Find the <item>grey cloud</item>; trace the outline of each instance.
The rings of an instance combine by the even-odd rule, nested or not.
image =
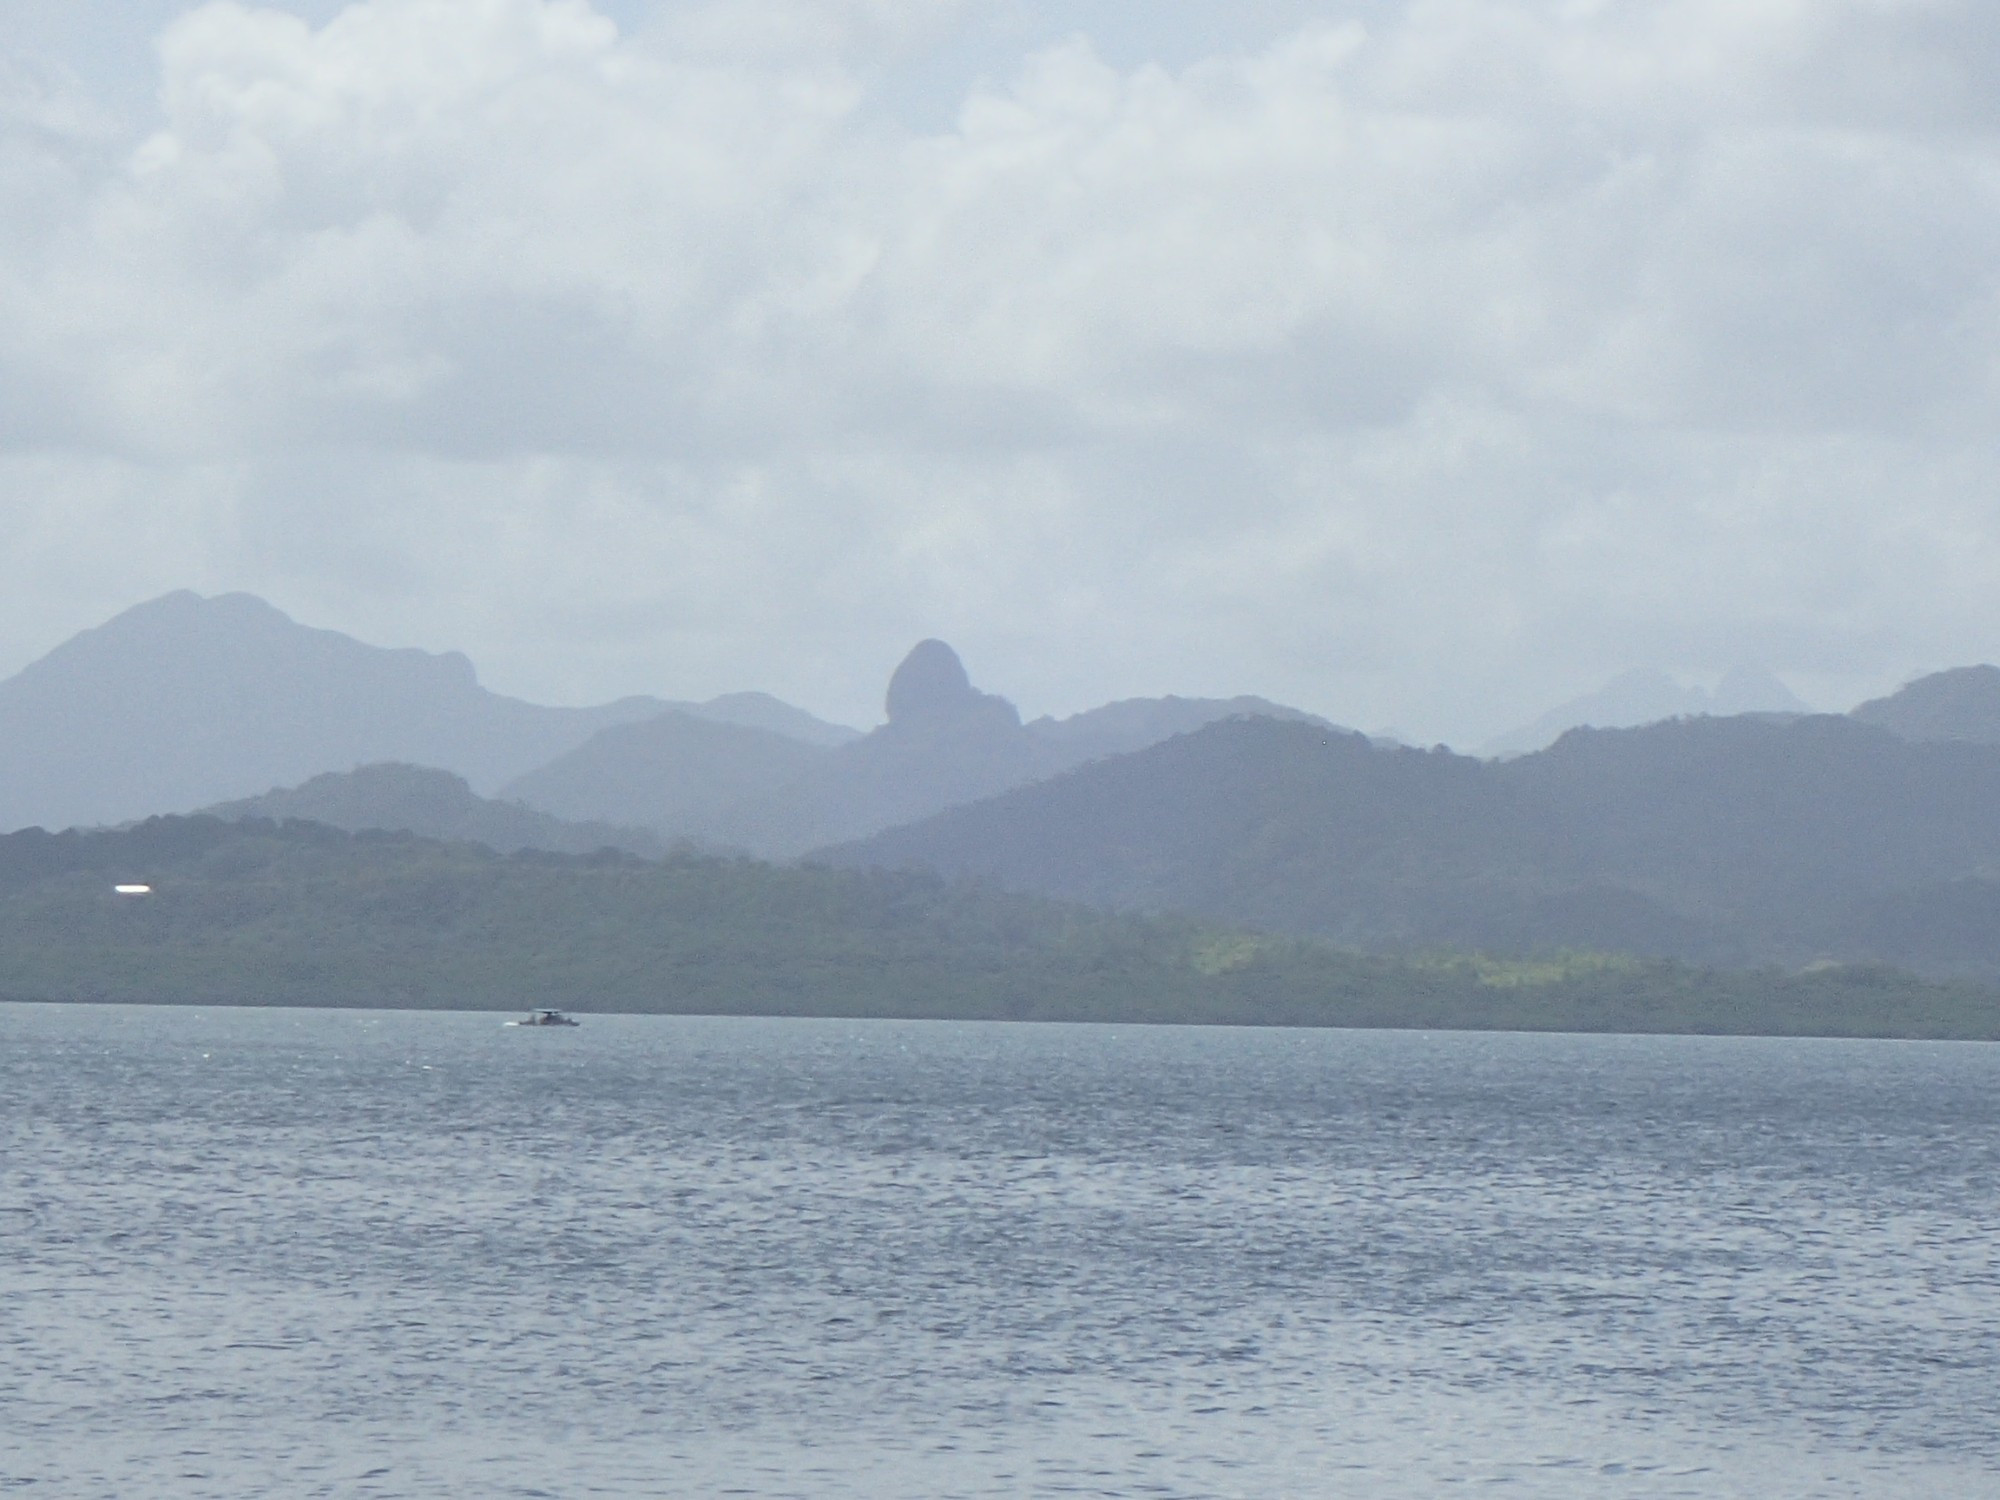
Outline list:
[[[466,648],[510,690],[559,699],[765,687],[857,717],[910,639],[947,635],[1031,713],[1141,692],[1264,693],[1350,721],[1473,740],[1641,660],[1700,674],[1756,658],[1836,696],[1918,664],[1992,655],[2000,553],[1993,442],[2000,153],[1985,76],[2000,28],[1970,5],[1476,4],[1261,5],[1177,29],[1167,11],[978,2],[615,6],[520,1],[372,0],[303,14],[222,5],[180,18],[162,43],[161,117],[126,145],[44,87],[0,121],[0,446],[10,518],[41,538],[81,495],[108,521],[87,540],[0,555],[0,581],[73,627],[167,587],[246,588],[370,638]],[[97,555],[121,514],[141,536],[163,488],[195,538],[154,558]],[[952,105],[899,114],[881,102],[916,79]],[[101,573],[99,591],[53,597],[35,568],[71,577]]]

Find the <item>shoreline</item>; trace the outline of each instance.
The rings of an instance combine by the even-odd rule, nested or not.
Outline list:
[[[1715,1028],[1509,1024],[1519,1018],[1496,1016],[1490,1025],[1421,1020],[1383,1021],[1149,1017],[1141,1016],[948,1014],[915,1010],[818,1008],[788,1010],[603,1006],[591,1009],[569,1000],[558,1008],[579,1019],[608,1018],[895,1023],[1311,1032],[1340,1031],[1414,1034],[1669,1038],[1740,1040],[2000,1044],[2000,1024],[1984,1032],[1935,1030]],[[534,1007],[490,1004],[414,1004],[401,1000],[376,1004],[334,1000],[274,1000],[231,997],[187,998],[53,998],[0,995],[0,1005],[52,1010],[86,1008],[92,1009],[303,1011],[363,1016],[372,1014],[517,1016]]]

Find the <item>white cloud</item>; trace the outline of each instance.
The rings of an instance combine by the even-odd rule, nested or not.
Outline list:
[[[568,697],[765,685],[831,711],[862,712],[908,639],[943,632],[1031,712],[1137,691],[1266,691],[1354,721],[1472,740],[1635,661],[1700,672],[1753,656],[1835,694],[2000,648],[1994,386],[2000,172],[1990,80],[2000,25],[1946,0],[1417,1],[1309,22],[1184,65],[1116,64],[1085,34],[986,59],[947,127],[917,131],[872,104],[930,49],[982,31],[1000,2],[676,5],[624,30],[582,0],[363,0],[316,27],[280,11],[213,3],[180,16],[160,37],[160,117],[144,139],[111,150],[99,110],[67,84],[0,88],[0,497],[19,540],[0,551],[16,659],[148,590],[240,586],[371,638],[467,648],[504,687]]]

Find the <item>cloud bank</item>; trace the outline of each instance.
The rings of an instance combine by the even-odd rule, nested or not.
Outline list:
[[[1356,723],[1469,742],[1638,662],[1707,674],[1757,659],[1832,707],[1916,668],[2000,653],[1999,401],[1999,19],[1946,0],[1421,1],[1322,12],[1166,65],[1092,35],[996,30],[1000,1],[624,6],[617,20],[581,0],[363,0],[317,21],[235,2],[189,9],[158,33],[157,105],[136,137],[58,58],[0,61],[0,640],[17,663],[136,598],[177,586],[254,589],[303,617],[381,641],[468,649],[497,687],[555,700],[762,686],[849,718],[870,715],[888,666],[920,635],[953,639],[983,682],[1042,712],[1139,692],[1263,692]],[[952,107],[921,119],[896,102],[943,75]]]

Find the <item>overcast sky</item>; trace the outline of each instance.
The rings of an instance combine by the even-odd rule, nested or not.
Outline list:
[[[1263,693],[1356,725],[1469,745],[1635,664],[1711,679],[1735,662],[1763,662],[1819,706],[1841,708],[1916,671],[2000,654],[2000,9],[1945,0],[1369,0],[1365,3],[975,0],[305,0],[289,5],[0,1],[0,673],[134,602],[176,588],[255,591],[299,618],[385,644],[465,649],[492,687],[549,702],[765,688],[831,717],[874,723],[888,670],[919,636],[952,640],[979,682],[1036,715],[1151,693]]]

